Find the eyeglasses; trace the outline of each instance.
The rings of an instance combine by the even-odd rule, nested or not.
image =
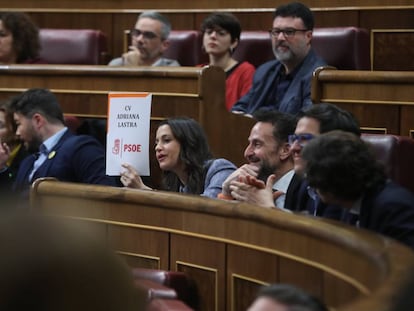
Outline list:
[[[131,36],[136,37],[140,37],[138,36],[142,35],[144,39],[153,39],[159,36],[153,32],[149,31],[142,31],[138,29],[131,29],[130,32]]]
[[[306,133],[304,134],[293,134],[288,136],[288,141],[291,146],[296,142],[302,147],[309,141],[315,137],[313,134]]]
[[[277,38],[281,32],[282,34],[283,32],[284,37],[288,38],[289,37],[293,37],[296,33],[297,32],[304,32],[308,31],[308,29],[304,29],[288,28],[282,29],[278,28],[274,28],[270,30],[269,31],[270,36]]]

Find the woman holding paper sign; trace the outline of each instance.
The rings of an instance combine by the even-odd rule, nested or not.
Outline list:
[[[164,190],[193,194],[199,194],[209,197],[216,198],[221,191],[223,181],[236,169],[234,164],[225,159],[213,159],[210,152],[206,137],[202,128],[195,120],[188,118],[171,118],[162,122],[158,128],[156,134],[155,147],[156,157],[160,167],[164,171],[163,186]],[[145,190],[153,190],[143,183],[141,178],[134,168],[127,164],[123,164],[124,170],[121,174],[121,182],[127,187]]]

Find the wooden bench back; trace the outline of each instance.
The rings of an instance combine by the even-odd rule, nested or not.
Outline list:
[[[260,285],[275,282],[292,283],[320,297],[331,307],[339,311],[366,311],[389,310],[393,296],[398,290],[408,270],[414,263],[414,253],[406,247],[392,240],[375,234],[336,223],[259,207],[251,205],[158,191],[139,191],[131,189],[69,183],[38,179],[32,188],[31,199],[33,209],[42,213],[64,216],[87,227],[92,235],[99,238],[124,257],[131,266],[186,272],[196,282],[199,289],[201,310],[246,310]]]

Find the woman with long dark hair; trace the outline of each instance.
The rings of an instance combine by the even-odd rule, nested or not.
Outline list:
[[[213,159],[208,144],[207,139],[203,130],[199,124],[194,120],[189,118],[171,118],[162,122],[158,128],[156,134],[155,147],[156,157],[160,167],[164,171],[163,186],[163,190],[193,194],[199,194],[209,197],[216,198],[217,194],[221,192],[223,182],[236,168],[232,163],[225,159]],[[153,190],[143,183],[141,178],[134,168],[128,164],[123,164],[124,170],[121,174],[121,182],[127,187],[145,190]]]

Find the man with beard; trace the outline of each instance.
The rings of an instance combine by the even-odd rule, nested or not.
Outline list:
[[[327,64],[321,58],[317,56],[311,46],[312,34],[314,26],[314,19],[311,10],[300,2],[293,2],[277,8],[274,14],[273,28],[269,31],[276,60],[270,61],[258,67],[255,73],[252,86],[249,92],[244,96],[233,106],[232,111],[235,113],[240,113],[251,114],[258,109],[263,108],[270,110],[278,110],[282,112],[294,114],[298,112],[302,108],[311,105],[311,77],[314,69]]]
[[[162,56],[169,46],[171,41],[167,40],[171,30],[171,25],[169,21],[166,17],[155,11],[145,11],[139,15],[134,28],[130,31],[131,39],[131,45],[128,52],[124,53],[121,57],[116,58],[110,61],[108,65],[113,66],[180,66],[180,64],[175,60],[164,58]]]
[[[356,136],[360,136],[360,130],[358,122],[352,114],[332,104],[326,103],[322,103],[305,108],[299,112],[297,124],[293,134],[288,137],[291,155],[293,159],[293,168],[295,172],[295,176],[304,176],[306,166],[302,158],[302,150],[307,143],[319,135],[335,130],[341,130],[351,133]],[[336,205],[323,203],[317,194],[304,177],[301,182],[296,183],[295,194],[286,207],[293,211],[321,217],[339,220],[343,216],[343,212],[342,208]],[[236,196],[241,195],[252,197],[260,196],[261,205],[270,207],[274,204],[272,196],[272,190],[260,180],[255,179],[255,177],[249,177],[247,181],[247,185],[232,188],[232,195]],[[256,191],[255,187],[261,189]]]
[[[294,132],[296,122],[293,116],[276,111],[271,111],[259,110],[253,115],[257,122],[253,127],[248,139],[249,143],[245,150],[244,155],[248,163],[240,167],[227,178],[223,184],[222,193],[218,198],[223,198],[234,199],[260,205],[266,207],[277,207],[281,209],[286,209],[290,205],[300,180],[294,173],[293,168],[293,163],[288,142],[288,136]],[[257,179],[263,182],[263,186],[258,186],[249,184],[249,180]],[[270,193],[271,202],[269,204],[266,195]]]
[[[27,197],[30,183],[39,177],[54,177],[62,181],[109,185],[116,186],[117,182],[115,178],[105,175],[105,165],[104,150],[101,144],[93,138],[88,136],[73,136],[64,124],[63,114],[55,96],[49,91],[45,89],[29,89],[11,100],[10,107],[14,114],[14,119],[17,125],[16,135],[21,139],[29,152],[34,153],[24,159],[19,168],[13,188],[14,192],[22,192],[23,197]],[[7,144],[0,144],[0,186],[3,190],[11,187],[3,182],[9,171],[6,163],[10,155],[10,150]]]

